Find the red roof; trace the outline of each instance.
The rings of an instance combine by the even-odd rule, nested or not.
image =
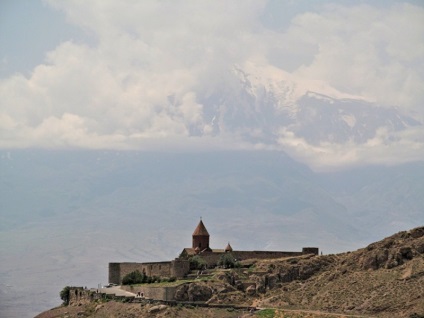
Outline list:
[[[202,221],[201,219],[198,225],[193,233],[193,236],[209,236],[209,234],[207,230]]]

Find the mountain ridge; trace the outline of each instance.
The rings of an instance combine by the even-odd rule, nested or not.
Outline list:
[[[262,71],[259,66],[252,66],[248,64],[236,67],[228,75],[224,84],[217,86],[206,92],[198,92],[197,97],[198,102],[202,107],[202,122],[190,127],[189,136],[231,137],[248,147],[286,151],[293,157],[315,169],[343,169],[343,165],[350,166],[372,163],[375,159],[384,164],[390,164],[396,157],[396,163],[419,160],[416,154],[405,152],[399,159],[399,153],[393,154],[389,150],[400,146],[411,136],[417,136],[414,140],[419,147],[423,123],[421,118],[391,105],[382,105],[360,96],[345,94],[323,83],[312,86],[279,69]],[[371,154],[376,148],[381,152],[389,151],[389,155],[376,157]],[[316,162],[321,155],[329,159]]]

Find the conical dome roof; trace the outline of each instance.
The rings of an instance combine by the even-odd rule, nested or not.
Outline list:
[[[225,252],[229,252],[233,251],[232,247],[231,247],[230,243],[228,243],[225,249]]]
[[[202,221],[201,219],[198,225],[193,233],[193,236],[209,236],[209,234],[207,230]]]

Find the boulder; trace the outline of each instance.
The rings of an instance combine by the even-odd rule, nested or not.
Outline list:
[[[205,285],[195,284],[190,284],[187,292],[188,294],[188,300],[191,301],[206,301],[210,299],[212,295],[212,289],[209,287]]]
[[[275,274],[271,275],[269,275],[267,279],[267,286],[270,290],[271,289],[277,288],[276,287],[279,281],[279,276]]]
[[[179,286],[176,290],[174,296],[175,300],[180,301],[187,301],[189,300],[188,291],[189,286],[186,284]]]
[[[154,306],[148,309],[148,312],[151,313],[156,313],[163,310],[167,308],[167,306],[165,305],[156,305],[158,306]]]
[[[294,265],[289,268],[281,269],[280,274],[280,278],[281,282],[290,282],[298,279],[299,277],[299,270],[300,266],[296,265]]]
[[[424,227],[418,227],[420,228],[416,228],[410,231],[410,234],[413,238],[417,238],[424,237]]]
[[[402,247],[399,249],[399,253],[400,253],[402,258],[405,259],[409,260],[413,259],[414,254],[413,253],[412,248],[408,246],[404,246],[406,247]]]
[[[374,249],[365,255],[362,261],[362,268],[366,270],[371,269],[375,270],[379,268],[384,266],[389,258],[389,254],[387,249]]]
[[[418,253],[423,254],[424,252],[424,240],[421,242],[416,243],[415,248]]]
[[[226,273],[218,274],[217,279],[227,283],[233,286],[235,286],[236,282],[239,278],[237,274],[238,273],[232,272],[228,272]]]

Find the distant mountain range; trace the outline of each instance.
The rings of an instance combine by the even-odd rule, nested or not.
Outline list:
[[[251,223],[250,218],[261,215],[279,219],[280,227],[289,224],[299,226],[294,232],[299,232],[303,227],[314,238],[314,228],[336,236],[342,240],[374,239],[375,235],[380,236],[398,229],[411,227],[424,222],[424,204],[423,163],[414,163],[393,167],[367,167],[332,173],[315,173],[306,166],[296,162],[280,152],[230,152],[173,154],[133,152],[16,150],[2,153],[1,166],[2,219],[1,226],[3,230],[13,230],[34,221],[60,219],[74,215],[80,219],[82,211],[98,216],[97,222],[102,223],[101,216],[113,216],[156,217],[151,221],[153,225],[158,215],[184,215],[183,219],[170,222],[167,226],[185,229],[186,222],[194,223],[201,216],[218,219],[219,214],[225,215],[228,222],[216,227],[222,229],[229,227],[242,216],[244,225],[264,222],[258,219]],[[224,241],[246,235],[242,229],[230,237],[222,237]],[[334,249],[345,249],[343,243]]]
[[[292,75],[282,70],[268,66],[263,68],[252,64],[247,64],[242,67],[236,65],[227,76],[223,85],[210,92],[204,92],[200,94],[200,102],[203,106],[204,119],[210,132],[215,135],[231,133],[251,143],[262,143],[266,145],[276,145],[283,129],[294,133],[296,137],[304,138],[308,143],[315,145],[322,143],[345,143],[349,142],[362,143],[375,136],[377,130],[383,128],[390,132],[401,131],[413,126],[422,126],[421,122],[393,107],[384,107],[362,97],[343,93],[320,81],[306,81],[297,79]],[[192,126],[191,132],[194,136],[202,133]]]

